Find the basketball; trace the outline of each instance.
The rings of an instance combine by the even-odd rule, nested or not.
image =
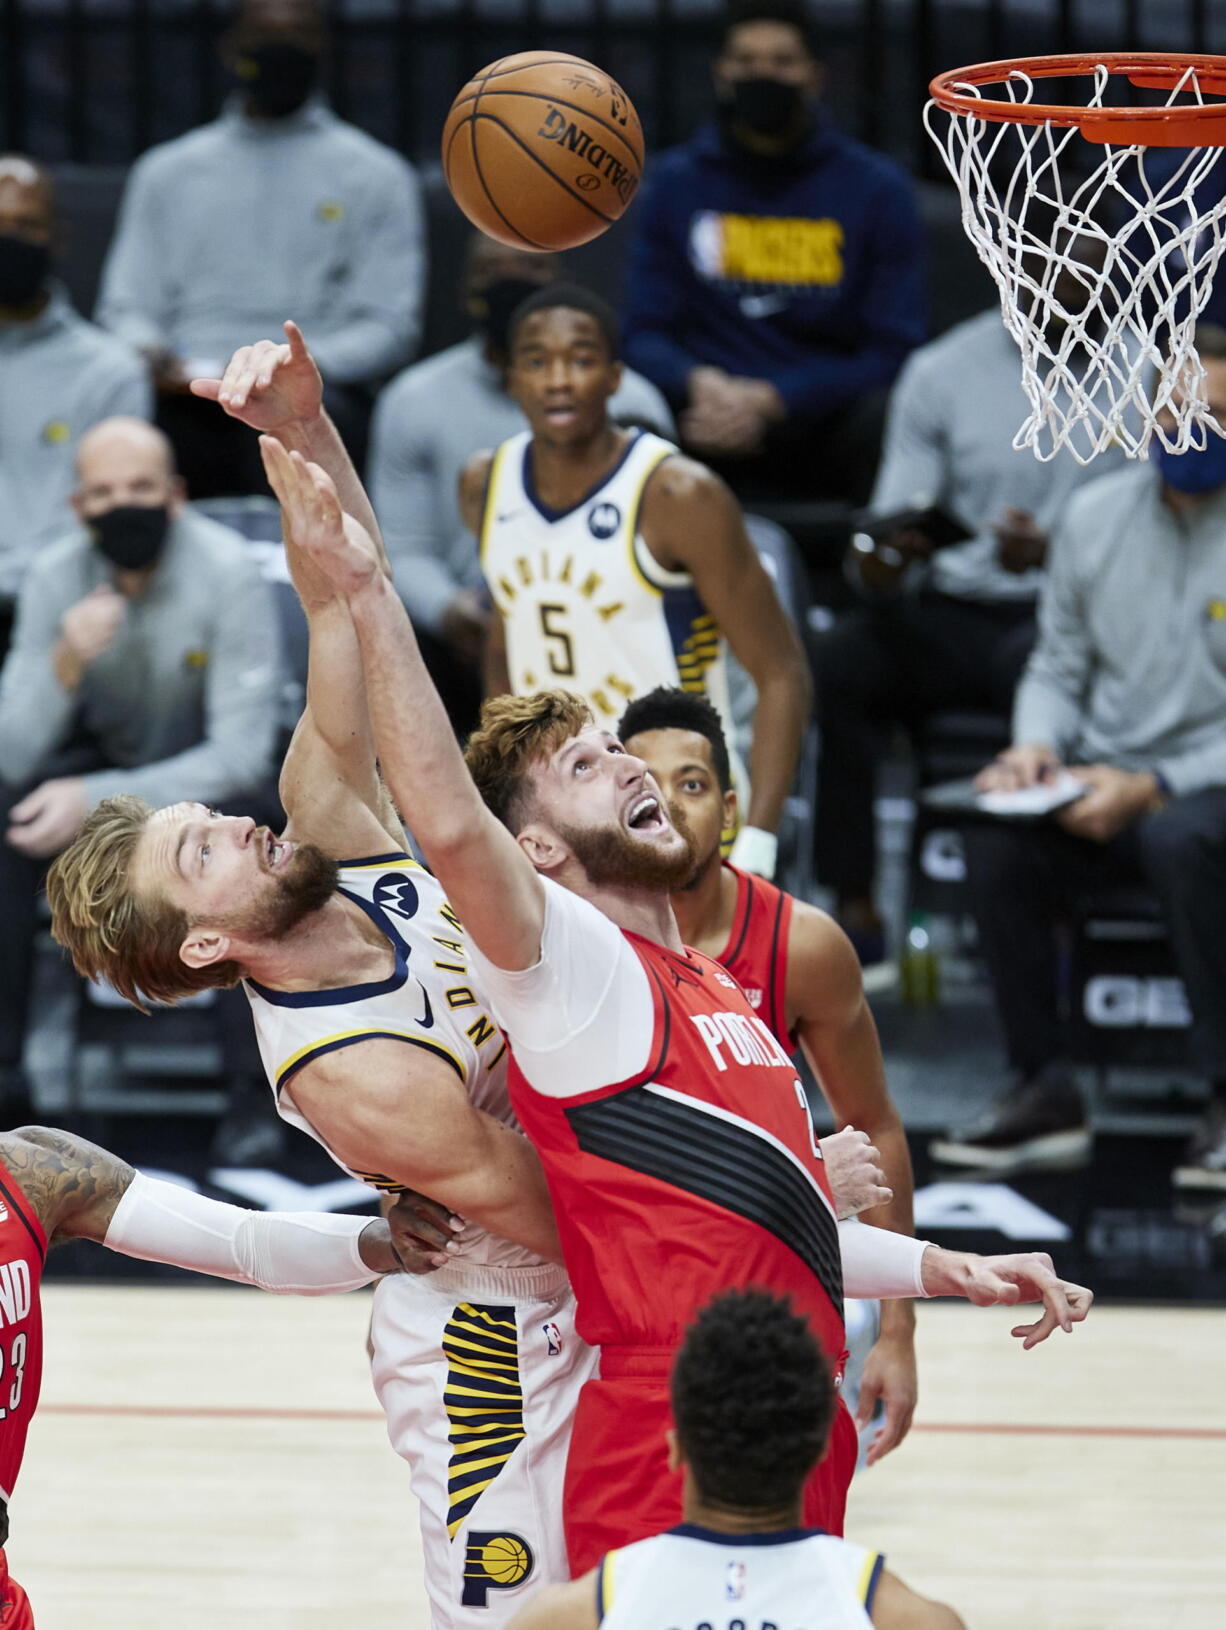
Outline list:
[[[528,1570],[529,1558],[525,1546],[513,1535],[499,1535],[487,1542],[482,1550],[482,1562],[489,1578],[504,1586],[517,1582],[525,1576]]]
[[[441,160],[450,191],[467,218],[484,233],[510,247],[546,252],[572,248],[594,239],[619,219],[633,198],[642,173],[644,146],[638,115],[626,94],[606,73],[581,58],[554,51],[530,51],[499,58],[473,77],[457,95],[444,125]]]

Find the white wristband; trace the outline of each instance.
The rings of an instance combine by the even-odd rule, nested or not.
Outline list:
[[[361,1261],[359,1240],[372,1218],[312,1213],[261,1213],[216,1201],[179,1186],[137,1173],[115,1210],[103,1244],[120,1253],[258,1286],[271,1292],[315,1295],[352,1290],[368,1283],[379,1275]]]
[[[740,830],[734,842],[729,858],[731,865],[769,880],[774,877],[778,851],[778,839],[775,834],[754,826],[744,826]]]

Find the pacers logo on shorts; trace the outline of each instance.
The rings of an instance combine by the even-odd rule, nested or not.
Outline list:
[[[498,1532],[470,1531],[467,1537],[462,1605],[483,1607],[488,1606],[488,1595],[491,1590],[507,1590],[517,1587],[530,1577],[534,1566],[534,1557],[531,1547],[521,1536],[506,1531]]]

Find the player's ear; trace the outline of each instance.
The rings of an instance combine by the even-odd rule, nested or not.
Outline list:
[[[536,871],[548,875],[557,871],[569,856],[570,851],[548,827],[530,822],[517,835],[517,841]]]
[[[621,388],[624,377],[624,364],[620,361],[613,361],[610,366],[610,396],[616,395]]]
[[[668,1469],[671,1474],[680,1470],[685,1463],[676,1429],[670,1426],[666,1431],[666,1438],[668,1458]]]
[[[739,807],[737,795],[735,789],[729,789],[723,796],[723,825],[725,829],[736,831],[738,820],[738,811]]]
[[[181,944],[179,953],[181,961],[189,968],[200,970],[228,960],[231,954],[231,943],[229,936],[216,930],[201,926],[191,930]]]

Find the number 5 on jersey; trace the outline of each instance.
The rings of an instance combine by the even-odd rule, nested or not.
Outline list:
[[[551,673],[558,677],[573,677],[575,673],[574,655],[571,635],[564,629],[555,626],[559,618],[565,617],[567,607],[553,603],[541,603],[538,607],[541,631],[547,641],[555,642],[558,649],[548,649],[548,660]]]

